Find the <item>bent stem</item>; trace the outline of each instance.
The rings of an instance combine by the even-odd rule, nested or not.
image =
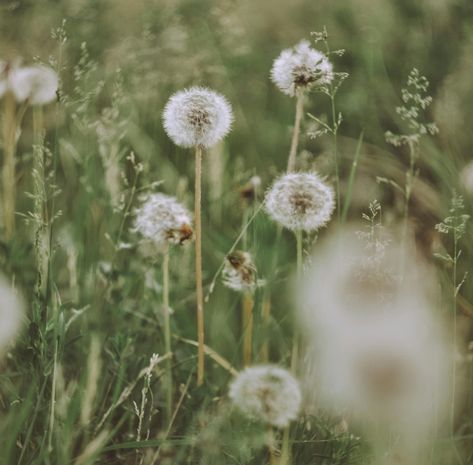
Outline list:
[[[252,345],[253,323],[253,316],[254,302],[252,294],[249,292],[245,292],[243,295],[243,314],[242,318],[243,334],[243,364],[245,367],[250,365],[252,361]]]
[[[203,297],[202,274],[202,250],[201,203],[202,154],[203,150],[201,146],[197,146],[195,156],[195,268],[196,288],[197,310],[198,346],[197,386],[201,386],[204,381],[205,360],[204,351],[204,308]]]
[[[3,208],[5,235],[5,240],[10,240],[13,234],[15,223],[14,219],[15,205],[15,160],[14,160],[16,141],[16,108],[14,95],[8,90],[4,96],[4,112],[3,135],[4,152],[3,173]]]
[[[296,159],[300,130],[301,122],[303,113],[304,99],[304,94],[302,90],[298,90],[296,94],[296,109],[295,120],[292,138],[289,156],[288,160],[287,171],[291,172],[295,170]]]
[[[171,353],[171,337],[170,320],[169,297],[169,246],[166,242],[164,253],[162,266],[163,282],[163,304],[164,326],[165,353]],[[166,362],[167,373],[166,382],[166,413],[168,422],[170,421],[172,413],[173,395],[172,357],[172,355]]]

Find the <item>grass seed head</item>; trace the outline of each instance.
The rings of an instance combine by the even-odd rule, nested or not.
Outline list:
[[[175,93],[169,100],[164,110],[163,117],[165,131],[176,145],[187,148],[199,146],[210,148],[223,139],[230,130],[233,117],[231,106],[221,94],[203,87],[194,87]]]
[[[273,365],[262,365],[247,368],[238,375],[230,386],[229,395],[235,406],[246,416],[250,419],[264,422],[279,428],[283,428],[298,417],[301,404],[301,393],[298,381],[286,370]]]
[[[265,208],[270,217],[285,228],[294,231],[304,231],[309,232],[316,231],[327,224],[331,217],[335,207],[334,190],[329,186],[315,173],[288,173],[276,180],[266,194],[265,201]]]
[[[305,90],[315,87],[321,87],[329,84],[333,79],[333,67],[326,55],[319,51],[312,48],[307,40],[303,40],[292,48],[283,50],[273,64],[271,72],[271,79],[282,92],[290,96],[295,96],[298,89]]]

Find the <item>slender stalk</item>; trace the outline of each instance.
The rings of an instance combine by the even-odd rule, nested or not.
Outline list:
[[[269,336],[268,338],[270,316],[271,310],[271,296],[269,291],[265,290],[263,297],[261,311],[262,324],[263,328],[264,341],[262,345],[260,353],[260,357],[262,362],[268,362],[269,358]]]
[[[278,465],[290,465],[291,463],[290,437],[290,426],[287,426],[284,430],[283,435],[280,460]]]
[[[341,212],[340,208],[341,204],[340,195],[340,178],[339,171],[338,148],[337,138],[338,128],[338,122],[336,114],[335,103],[335,97],[332,89],[330,97],[331,101],[332,123],[333,147],[335,162],[336,185],[337,201],[337,209],[338,219],[340,223],[341,217]],[[332,88],[334,86],[331,84]]]
[[[270,425],[268,433],[268,445],[269,461],[269,465],[278,465],[277,459],[276,456],[276,452],[274,442],[274,432],[272,427]]]
[[[451,401],[450,416],[451,434],[454,435],[455,429],[455,412],[456,390],[456,361],[457,339],[457,266],[458,246],[457,227],[456,223],[453,232],[454,245],[453,264],[453,349],[452,372],[452,388]]]
[[[254,302],[252,294],[249,292],[245,292],[243,295],[243,316],[242,320],[243,330],[243,363],[245,367],[250,365],[252,361],[252,344],[253,324],[254,320],[253,316]]]
[[[5,235],[6,240],[10,240],[13,234],[15,227],[15,220],[14,216],[15,208],[15,159],[14,159],[16,144],[16,107],[14,95],[8,90],[4,96],[4,112],[3,135],[4,151],[3,174],[3,208]]]
[[[303,246],[302,248],[302,231],[298,230],[296,233],[297,253],[297,277],[298,281],[301,278],[302,274]],[[297,370],[297,365],[299,353],[299,337],[297,329],[295,327],[294,331],[292,352],[291,361],[291,370],[295,373]]]
[[[204,381],[205,362],[204,347],[204,306],[203,297],[202,274],[202,243],[201,208],[201,200],[202,156],[203,150],[201,146],[197,146],[195,156],[195,268],[196,288],[197,310],[198,346],[197,386],[201,386]]]
[[[292,138],[289,156],[288,160],[287,171],[291,172],[295,170],[296,159],[300,130],[301,122],[303,114],[304,98],[304,94],[300,89],[296,95],[296,109],[295,120]]]
[[[171,338],[170,319],[169,296],[169,247],[166,243],[163,258],[162,268],[163,280],[163,303],[164,325],[165,353],[171,353]],[[166,379],[166,408],[167,420],[170,421],[172,413],[173,395],[172,357],[167,360],[166,365],[167,370]]]

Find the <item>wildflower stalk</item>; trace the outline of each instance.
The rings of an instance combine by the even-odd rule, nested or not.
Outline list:
[[[243,329],[244,333],[243,338],[243,364],[245,367],[250,365],[252,361],[252,345],[253,323],[254,318],[253,317],[254,301],[251,292],[247,291],[243,294]]]
[[[298,144],[300,133],[300,128],[303,114],[304,100],[304,92],[300,88],[297,92],[296,101],[296,107],[295,120],[292,138],[289,156],[288,160],[287,171],[291,172],[295,170],[296,159]]]
[[[162,268],[163,280],[163,303],[164,325],[165,353],[171,353],[171,338],[170,319],[169,296],[169,246],[166,242],[163,258]],[[173,395],[172,357],[166,361],[167,376],[166,374],[166,408],[167,420],[170,421],[172,413]]]
[[[197,145],[195,155],[195,243],[195,270],[196,288],[197,310],[198,346],[197,386],[201,386],[204,381],[205,360],[204,349],[204,306],[203,297],[202,274],[202,248],[201,203],[201,197],[202,159],[203,149],[201,145]]]
[[[302,276],[302,260],[303,256],[302,237],[302,230],[297,230],[295,234],[296,235],[297,253],[296,271],[298,281]],[[297,370],[297,366],[299,349],[299,338],[298,333],[296,328],[294,331],[292,352],[291,363],[291,369],[294,374]]]
[[[16,145],[16,118],[15,113],[16,107],[14,95],[8,90],[4,96],[4,112],[3,135],[4,152],[3,173],[3,208],[5,235],[6,240],[10,240],[14,231],[15,221],[14,222],[15,200],[15,162],[14,158]]]
[[[333,148],[335,163],[336,186],[337,204],[337,214],[340,223],[340,217],[341,213],[340,206],[340,185],[339,166],[338,153],[337,136],[339,123],[336,116],[335,103],[335,95],[333,91],[333,84],[331,84],[330,98],[331,102],[332,121],[333,127],[332,133],[333,139]]]

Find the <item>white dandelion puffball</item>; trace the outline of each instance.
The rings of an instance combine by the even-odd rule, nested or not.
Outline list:
[[[192,238],[192,224],[191,215],[187,208],[179,202],[174,197],[159,193],[149,195],[144,198],[141,206],[135,210],[135,215],[134,230],[140,233],[146,241],[154,245],[159,249],[168,244],[181,244]]]
[[[236,251],[227,255],[222,273],[223,284],[230,289],[239,292],[253,292],[261,283],[261,281],[257,279],[257,270],[250,253],[243,251]]]
[[[264,422],[276,427],[283,428],[288,426],[290,422],[296,419],[299,413],[301,404],[301,393],[298,381],[286,370],[274,365],[262,365],[246,368],[236,377],[230,386],[229,395],[235,406],[246,416],[250,419]]]
[[[290,96],[295,96],[297,89],[308,89],[312,87],[323,86],[329,84],[333,79],[333,67],[326,55],[319,51],[312,48],[307,40],[303,40],[292,48],[283,50],[279,56],[274,62],[271,72],[271,79],[282,92]]]
[[[229,132],[233,118],[231,106],[221,94],[203,87],[194,87],[175,93],[169,100],[164,110],[163,117],[165,131],[176,145],[187,148],[199,146],[210,148],[218,142]]]
[[[267,191],[265,199],[265,207],[266,211],[272,219],[286,228],[293,231],[315,231],[327,224],[333,213],[335,206],[333,189],[329,186],[315,173],[290,173],[284,175],[275,181],[271,188]]]
[[[12,342],[19,331],[21,326],[23,315],[23,303],[21,299],[12,287],[8,283],[4,277],[0,275],[0,354],[5,350],[8,345]]]
[[[53,102],[56,98],[56,94],[59,82],[56,72],[50,68],[40,65],[36,66],[24,67],[12,69],[9,74],[9,87],[18,102],[26,102],[32,105],[44,105]]]

